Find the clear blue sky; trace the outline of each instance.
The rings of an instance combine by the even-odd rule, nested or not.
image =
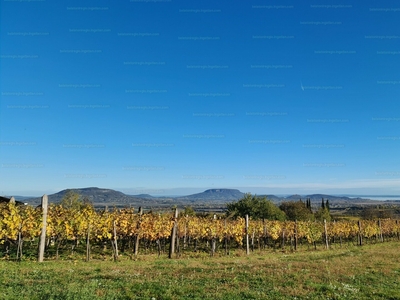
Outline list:
[[[120,190],[127,193],[184,194],[211,188],[239,188],[242,192],[287,194],[297,193],[370,194],[400,195],[400,6],[397,1],[343,1],[339,3],[307,1],[157,1],[21,1],[1,0],[0,191],[1,195],[39,195],[70,188],[95,186]]]

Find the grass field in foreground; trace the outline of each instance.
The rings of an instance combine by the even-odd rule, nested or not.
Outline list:
[[[386,299],[400,299],[400,242],[389,242],[381,244],[360,246],[350,246],[332,250],[306,251],[296,253],[268,252],[254,252],[247,256],[240,252],[228,256],[210,257],[200,253],[197,257],[184,257],[177,259],[170,259],[148,255],[141,256],[135,261],[122,258],[119,262],[105,261],[92,261],[88,262],[71,260],[57,261],[47,261],[41,264],[31,261],[14,262],[8,261],[0,261],[0,299]]]

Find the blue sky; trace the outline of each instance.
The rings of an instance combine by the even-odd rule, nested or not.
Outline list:
[[[127,193],[147,193],[155,195],[186,194],[212,188],[238,188],[244,192],[275,194],[310,193],[400,195],[400,7],[397,1],[346,1],[337,3],[306,1],[234,1],[131,1],[1,1],[0,194],[5,195],[39,195],[70,188],[95,186],[120,190]]]

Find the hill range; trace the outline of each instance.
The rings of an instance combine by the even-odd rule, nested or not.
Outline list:
[[[76,188],[63,190],[54,194],[48,195],[50,203],[56,203],[60,202],[67,192],[71,190],[86,198],[92,202],[95,207],[103,207],[107,206],[112,207],[138,207],[140,206],[147,209],[161,209],[175,206],[179,207],[190,206],[202,210],[214,209],[216,208],[223,209],[228,202],[236,201],[242,198],[246,194],[236,189],[209,189],[203,192],[185,196],[171,197],[162,196],[156,197],[148,194],[128,195],[116,190],[92,187],[86,188]],[[295,195],[284,197],[273,195],[257,195],[268,199],[277,204],[286,201],[295,201],[309,199],[313,205],[318,206],[321,202],[322,198],[329,201],[331,207],[344,207],[368,205],[391,204],[400,205],[400,201],[382,201],[359,198],[352,198],[345,196],[336,196],[323,194]],[[15,196],[16,200],[22,201],[31,205],[39,205],[41,200],[40,196],[31,198]]]

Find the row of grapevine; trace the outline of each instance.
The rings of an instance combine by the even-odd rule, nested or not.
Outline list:
[[[388,239],[400,239],[400,225],[397,220],[387,219],[372,221],[336,221],[327,223],[311,221],[291,221],[251,220],[247,229],[245,219],[227,219],[223,216],[206,217],[184,216],[175,219],[173,213],[137,213],[131,208],[97,211],[89,206],[78,209],[74,209],[52,204],[48,207],[46,237],[46,250],[52,250],[57,258],[60,250],[65,251],[67,245],[72,252],[81,244],[87,244],[88,260],[91,247],[104,248],[111,243],[114,256],[118,256],[118,242],[123,251],[139,254],[135,245],[156,245],[159,255],[170,242],[172,230],[176,224],[176,239],[178,250],[185,249],[192,245],[194,252],[198,249],[198,243],[205,242],[214,252],[217,241],[220,245],[225,245],[225,251],[234,243],[234,247],[242,247],[245,241],[250,240],[252,247],[264,248],[269,245],[284,247],[289,244],[296,248],[298,242],[315,246],[325,240],[334,243],[356,240],[357,244],[362,244],[361,240],[379,242]],[[4,244],[3,254],[8,253],[12,245],[17,247],[17,259],[22,256],[23,241],[35,244],[40,235],[42,224],[42,214],[41,209],[35,209],[30,206],[17,206],[12,203],[0,205],[0,242]]]

